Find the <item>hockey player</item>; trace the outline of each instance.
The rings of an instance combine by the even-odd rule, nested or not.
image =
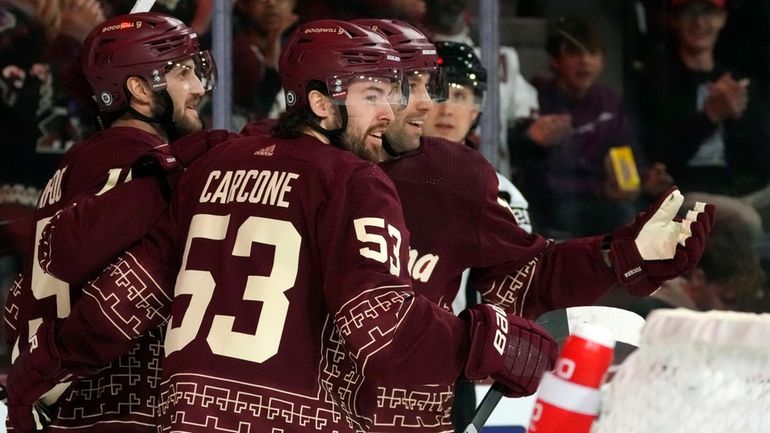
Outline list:
[[[394,186],[377,166],[360,158],[378,159],[383,132],[394,116],[390,106],[399,104],[400,58],[383,36],[354,24],[329,20],[302,24],[291,36],[279,62],[288,110],[280,120],[274,136],[247,136],[219,144],[184,172],[168,209],[155,230],[85,288],[84,295],[64,322],[45,321],[33,336],[35,346],[21,353],[9,376],[9,410],[11,425],[23,431],[31,427],[30,407],[45,390],[67,378],[87,374],[130,348],[142,334],[168,320],[160,410],[162,430],[206,432],[217,430],[308,432],[372,431],[371,408],[359,398],[378,383],[448,383],[460,377],[482,378],[490,375],[516,396],[533,392],[544,370],[552,368],[556,344],[537,324],[486,305],[470,309],[458,318],[411,290],[406,268],[409,239]]]
[[[214,85],[214,66],[209,53],[200,50],[197,36],[182,21],[157,13],[142,13],[111,18],[94,28],[84,43],[80,74],[73,77],[72,85],[87,97],[94,96],[102,122],[108,128],[75,145],[68,151],[40,197],[36,214],[34,255],[25,259],[25,269],[14,283],[5,307],[5,330],[14,355],[35,348],[34,333],[41,322],[66,317],[81,295],[81,287],[122,252],[144,236],[166,207],[170,185],[163,171],[182,170],[179,160],[188,162],[196,157],[200,149],[168,146],[169,140],[200,130],[201,121],[196,110],[201,99]],[[59,400],[53,411],[52,431],[145,432],[155,431],[155,411],[160,370],[160,336],[157,330],[139,340],[130,352],[93,376],[70,387],[59,386],[43,399],[48,404]],[[37,244],[48,224],[46,240],[41,249]],[[39,253],[45,260],[42,268],[36,258]],[[47,273],[51,269],[57,270],[57,278]]]
[[[453,141],[423,135],[430,110],[436,109],[431,98],[442,93],[435,90],[435,76],[439,74],[436,47],[414,28],[398,21],[376,20],[355,21],[386,34],[399,55],[410,87],[409,105],[389,125],[384,136],[387,161],[380,164],[395,185],[401,200],[406,224],[411,233],[408,268],[415,291],[447,310],[458,291],[463,271],[471,267],[469,285],[480,293],[484,302],[500,306],[508,312],[532,319],[549,310],[578,305],[590,305],[616,284],[621,283],[632,293],[643,296],[655,291],[662,281],[691,269],[697,262],[712,224],[713,206],[709,205],[683,225],[672,220],[681,203],[679,191],[672,191],[665,203],[659,202],[634,222],[610,235],[573,240],[557,244],[538,235],[529,235],[518,225],[509,208],[498,201],[498,178],[493,168],[479,152]],[[381,383],[376,390],[376,406],[372,432],[452,432],[450,416],[454,382],[424,382],[420,385],[394,386]],[[441,64],[453,103],[484,97],[469,85],[484,83],[480,74],[474,74],[473,62],[445,56]],[[474,119],[469,119],[457,142],[468,133]],[[662,218],[656,226],[647,223],[654,214]],[[680,229],[682,242],[677,244]]]
[[[464,144],[478,151],[479,145],[478,137],[474,132],[479,122],[487,90],[487,72],[472,47],[461,42],[441,41],[436,43],[436,50],[441,62],[441,69],[446,80],[449,84],[445,100],[438,101],[429,112],[424,125],[424,135],[438,137]],[[512,210],[519,226],[529,233],[532,233],[532,225],[528,211],[529,205],[524,196],[508,178],[497,171],[499,197],[505,201]]]

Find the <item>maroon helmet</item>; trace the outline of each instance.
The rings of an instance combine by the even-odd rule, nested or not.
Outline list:
[[[395,83],[401,81],[401,65],[399,55],[382,35],[360,26],[349,22],[334,20],[319,20],[309,22],[300,26],[292,33],[283,50],[279,63],[280,76],[285,93],[287,111],[295,110],[307,105],[307,93],[312,82],[319,82],[326,85],[329,96],[337,102],[344,102],[349,84],[354,80],[374,76],[388,79]],[[399,103],[405,104],[405,98],[400,96]]]
[[[129,97],[126,93],[125,80],[133,75],[144,78],[157,93],[166,90],[165,73],[181,61],[192,57],[196,65],[196,72],[205,90],[211,90],[215,84],[216,68],[208,51],[201,51],[197,35],[186,25],[178,19],[157,12],[148,12],[119,16],[106,20],[94,28],[86,38],[81,55],[81,67],[101,112],[120,111],[128,106]]]
[[[443,69],[438,66],[439,59],[435,46],[421,31],[409,24],[402,21],[391,19],[360,19],[351,21],[384,35],[399,54],[404,72],[407,77],[411,75],[429,73],[430,79],[427,86],[430,97],[435,101],[442,101],[446,98],[447,88],[444,77]]]

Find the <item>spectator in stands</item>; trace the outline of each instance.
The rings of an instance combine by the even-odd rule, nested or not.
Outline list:
[[[283,33],[297,22],[298,17],[293,13],[297,0],[237,0],[235,4],[235,26],[233,46],[233,92],[234,112],[248,121],[266,118],[281,88],[278,72],[278,58],[281,52]]]
[[[646,69],[646,74],[638,80],[642,88],[637,102],[644,144],[654,160],[664,163],[683,191],[698,191],[735,197],[759,211],[766,230],[770,218],[770,189],[767,184],[770,177],[770,119],[767,90],[740,72],[720,63],[714,53],[714,47],[727,18],[725,0],[671,0],[669,21],[672,41],[665,64]]]
[[[532,217],[540,224],[537,230],[556,238],[567,238],[591,235],[608,231],[632,217],[636,210],[635,201],[643,187],[652,197],[656,197],[672,184],[662,164],[647,170],[641,163],[644,159],[620,98],[609,87],[596,82],[604,67],[604,50],[601,38],[595,29],[579,18],[563,17],[550,29],[547,45],[553,77],[536,83],[538,91],[541,114],[551,114],[549,121],[555,125],[549,134],[530,133],[515,142],[512,152],[516,161],[517,179],[525,195],[530,198]],[[612,161],[610,153],[613,148],[625,150],[627,157]],[[634,180],[633,171],[641,172],[644,186],[638,174]]]

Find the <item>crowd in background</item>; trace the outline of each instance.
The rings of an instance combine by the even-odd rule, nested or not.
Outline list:
[[[668,305],[703,310],[715,308],[766,311],[764,270],[770,265],[767,231],[770,227],[770,8],[767,2],[746,0],[650,0],[629,2],[615,18],[623,33],[623,52],[608,51],[606,37],[576,1],[570,14],[551,16],[548,0],[501,2],[503,14],[543,24],[542,52],[547,56],[547,66],[525,78],[521,73],[529,57],[519,56],[515,46],[500,49],[501,159],[500,172],[509,175],[528,201],[533,231],[561,240],[607,232],[625,223],[675,183],[692,203],[697,199],[718,205],[717,223],[699,267],[642,302],[614,294],[603,302],[643,311]],[[38,197],[66,149],[99,128],[86,104],[67,93],[65,75],[88,31],[106,17],[128,12],[134,1],[116,0],[0,0],[0,287],[6,294],[29,244],[31,219]],[[399,18],[422,29],[435,40],[454,40],[477,46],[476,2],[462,0],[235,0],[233,19],[233,132],[250,121],[279,115],[284,100],[277,71],[284,35],[297,24],[320,18]],[[163,11],[182,19],[198,32],[204,45],[210,44],[212,0],[158,0],[153,10]],[[602,74],[609,56],[622,56],[622,89],[604,83]],[[504,26],[500,34],[518,31]]]

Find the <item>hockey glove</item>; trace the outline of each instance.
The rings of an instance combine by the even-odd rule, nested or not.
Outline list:
[[[184,170],[184,168],[174,155],[157,151],[151,151],[137,159],[132,166],[131,171],[133,178],[141,178],[150,177],[156,179],[162,195],[167,201],[170,199],[172,191],[178,182],[179,178]]]
[[[505,395],[509,397],[518,397],[530,395],[536,391],[544,372],[553,368],[558,354],[558,346],[554,339],[542,328],[533,322],[512,314],[507,314],[498,307],[487,305],[478,305],[463,311],[459,316],[469,325],[470,347],[468,359],[464,368],[464,377],[472,380],[483,379],[489,376],[506,388]]]
[[[675,217],[684,199],[676,187],[673,187],[646,211],[638,215],[633,223],[622,227],[612,234],[610,241],[610,260],[614,273],[629,293],[639,296],[647,296],[659,288],[663,282],[677,277],[693,269],[702,255],[714,222],[714,206],[699,202],[689,211],[684,219]]]
[[[214,146],[238,135],[225,130],[201,130],[183,137],[171,143],[173,153],[184,167],[187,167]]]
[[[71,375],[64,372],[59,354],[54,341],[54,322],[44,321],[30,340],[29,348],[19,356],[12,365],[8,379],[8,417],[10,425],[18,432],[31,432],[43,429],[50,421],[50,417],[45,407],[38,401],[40,397],[60,383],[67,380]]]
[[[38,401],[33,408],[33,417],[37,423],[36,428],[38,430],[44,430],[52,422],[51,409],[40,401]],[[8,395],[7,388],[0,383],[0,402],[7,407],[8,405]]]

